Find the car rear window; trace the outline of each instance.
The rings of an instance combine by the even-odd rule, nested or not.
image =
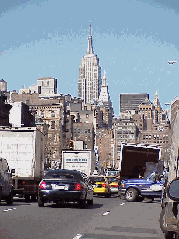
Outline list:
[[[113,178],[107,177],[108,182],[118,182],[118,179],[117,178]]]
[[[105,178],[103,177],[98,177],[96,180],[96,182],[105,182]]]
[[[44,177],[44,179],[64,179],[75,180],[73,179],[78,180],[82,180],[82,178],[80,174],[80,173],[73,172],[60,170],[50,170],[52,171],[48,171]]]

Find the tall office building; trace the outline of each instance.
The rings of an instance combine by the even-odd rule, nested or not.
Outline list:
[[[145,93],[141,93],[137,94],[133,93],[134,94],[120,94],[120,113],[127,113],[129,111],[137,111],[139,110],[139,106],[146,98],[149,99],[149,94]]]
[[[82,56],[81,64],[79,68],[78,88],[78,97],[82,99],[83,99],[85,104],[89,103],[93,103],[94,101],[99,99],[99,95],[100,93],[102,80],[101,79],[101,68],[99,64],[99,59],[96,54],[94,54],[92,41],[91,28],[91,22],[90,25],[89,34],[87,52],[83,58]]]

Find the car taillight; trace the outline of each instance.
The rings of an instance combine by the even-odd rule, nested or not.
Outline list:
[[[40,189],[46,189],[47,186],[45,181],[42,181],[39,186]]]
[[[80,183],[77,183],[75,186],[75,190],[81,190],[82,188]]]
[[[118,185],[110,185],[110,187],[116,187],[117,189]]]
[[[105,183],[101,185],[103,186],[102,187],[106,188],[106,183]]]

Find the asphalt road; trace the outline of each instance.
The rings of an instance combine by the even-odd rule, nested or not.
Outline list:
[[[151,239],[163,239],[164,237],[159,225],[159,216],[161,209],[159,200],[152,202],[146,200],[142,202],[130,203],[123,200],[116,196],[112,196],[111,198],[94,197],[94,206],[89,206],[85,209],[79,209],[77,205],[73,204],[70,204],[58,206],[54,204],[45,204],[45,208],[39,208],[36,203],[25,203],[23,199],[15,199],[13,206],[8,206],[2,202],[0,206],[0,238],[3,239],[56,239],[93,239],[91,238],[100,239],[136,239],[140,238]]]

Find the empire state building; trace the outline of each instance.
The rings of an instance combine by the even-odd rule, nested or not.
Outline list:
[[[78,88],[78,97],[82,99],[83,99],[85,104],[89,103],[93,103],[94,101],[99,99],[99,95],[100,95],[102,81],[101,78],[101,68],[99,64],[99,59],[96,54],[94,54],[92,41],[91,28],[91,22],[90,25],[87,52],[83,58],[82,56],[81,64],[79,68]]]

